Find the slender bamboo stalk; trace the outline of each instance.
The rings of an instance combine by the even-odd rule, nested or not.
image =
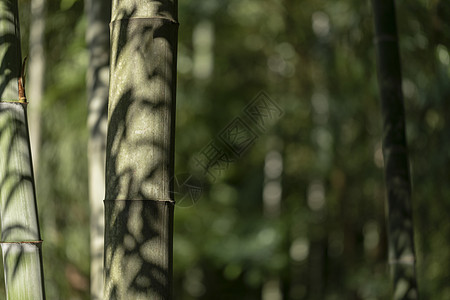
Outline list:
[[[28,76],[29,82],[27,92],[28,95],[33,102],[30,108],[29,115],[30,133],[30,137],[33,161],[35,177],[39,177],[39,162],[41,138],[41,106],[44,90],[45,68],[44,40],[45,36],[45,13],[46,0],[31,0],[31,18],[30,27],[29,50],[29,68]]]
[[[126,0],[114,0],[112,5],[111,34],[110,91],[109,95],[106,167],[105,226],[105,286],[104,299],[172,299],[172,249],[174,204],[172,191],[173,164],[176,79],[177,23],[177,0],[150,1]]]
[[[411,203],[411,189],[407,143],[405,133],[405,116],[401,83],[401,70],[396,23],[395,8],[393,0],[373,0],[375,26],[379,85],[383,119],[383,150],[385,169],[385,178],[387,190],[388,218],[389,261],[393,283],[393,299],[418,299],[418,292],[415,273],[415,255],[413,235],[413,227]]]
[[[104,212],[103,199],[105,191],[103,183],[105,180],[105,162],[108,96],[109,72],[109,49],[110,45],[109,36],[109,22],[111,14],[111,0],[87,0],[85,3],[85,9],[88,21],[86,37],[90,55],[87,73],[88,111],[88,126],[90,133],[88,143],[89,175],[90,228],[90,244],[91,262],[90,275],[91,283],[90,288],[92,300],[98,300],[103,298],[103,270],[104,222]]]
[[[0,7],[0,163],[1,239],[7,295],[7,299],[21,300],[26,299],[32,300],[45,298],[42,263],[41,244],[35,194],[35,190],[28,128],[26,110],[26,103],[21,66],[20,37],[17,0],[0,0]]]

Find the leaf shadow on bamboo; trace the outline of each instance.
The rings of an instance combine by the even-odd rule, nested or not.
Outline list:
[[[19,20],[18,13],[18,1],[2,1],[0,11],[0,45],[2,49],[1,53],[0,76],[0,198],[1,232],[1,244],[5,274],[5,282],[8,299],[45,299],[41,247],[41,238],[39,228],[28,127],[27,112],[27,102],[19,98],[19,84],[22,73]]]
[[[26,136],[23,131],[19,129],[23,126],[21,121],[17,119],[9,119],[0,128],[0,141],[4,139],[8,139],[8,148],[5,163],[11,160],[12,156],[13,149],[13,145],[12,141],[17,139],[20,140],[25,140]],[[6,212],[11,201],[14,193],[20,186],[24,181],[31,182],[32,178],[31,178],[30,174],[23,174],[17,170],[12,170],[8,169],[2,176],[2,180],[0,184],[1,188],[9,182],[13,181],[12,188],[8,191],[5,204],[4,211]],[[10,125],[13,129],[11,138],[6,136],[6,131]],[[23,161],[25,161],[30,158],[24,153],[21,154]]]
[[[393,287],[393,294],[392,299],[419,299],[415,270],[415,255],[411,195],[411,187],[405,117],[404,101],[402,91],[402,79],[399,47],[395,5],[394,1],[373,1],[372,3],[374,14],[375,41],[378,72],[378,79],[383,120],[383,147],[384,169],[387,194],[387,223],[389,255],[389,262]]]
[[[5,91],[8,85],[17,78],[17,74],[14,71],[15,67],[11,61],[7,59],[2,59],[0,66],[0,70],[2,70],[1,78],[0,83],[0,95],[3,100]],[[6,53],[2,54],[4,58],[9,57],[14,57],[18,53],[20,53],[20,49],[16,46],[21,44],[14,32],[10,32],[3,30],[1,32],[5,34],[0,35],[0,43],[2,47],[6,48]],[[8,14],[11,12],[17,11],[17,7],[15,1],[8,1],[2,4],[6,6],[1,12],[1,16],[2,22],[6,24],[10,22],[10,28],[16,28],[18,20],[15,19],[13,14]],[[4,72],[6,71],[13,71],[11,72]]]
[[[90,222],[90,256],[91,260],[90,269],[90,287],[91,299],[96,300],[103,299],[103,268],[104,216],[104,208],[103,204],[104,190],[104,183],[106,140],[106,127],[108,110],[109,62],[109,49],[110,45],[109,32],[109,24],[111,13],[111,1],[105,0],[91,0],[85,2],[85,9],[88,20],[88,28],[86,32],[86,38],[89,51],[89,64],[87,72],[88,110],[88,121],[89,135],[88,146],[89,180]]]
[[[415,271],[415,255],[413,227],[411,189],[408,152],[406,136],[405,114],[401,84],[400,59],[398,46],[396,42],[391,41],[382,43],[378,41],[379,63],[379,81],[383,122],[383,153],[385,168],[385,178],[387,193],[387,219],[389,258],[393,288],[393,299],[418,299],[418,290]],[[385,59],[385,65],[380,62]]]
[[[151,182],[157,174],[160,164],[156,164],[148,170],[146,175],[140,179],[135,176],[136,169],[132,167],[128,167],[121,172],[113,175],[108,173],[107,178],[111,178],[111,186],[117,187],[121,185],[119,182],[125,179],[128,189],[124,198],[119,204],[109,206],[105,201],[105,218],[113,223],[106,221],[104,226],[110,226],[116,230],[109,233],[113,236],[108,236],[108,231],[106,231],[105,242],[106,240],[106,259],[110,257],[113,262],[117,252],[122,259],[120,263],[126,268],[129,267],[135,268],[135,276],[130,281],[127,288],[139,294],[145,293],[149,290],[160,291],[164,289],[167,275],[167,269],[152,262],[143,252],[153,251],[147,247],[154,241],[158,241],[161,237],[158,230],[155,226],[156,220],[161,218],[161,211],[154,209],[144,208],[147,200],[151,200],[141,186],[146,182]],[[163,150],[162,146],[153,141],[140,140],[136,142],[136,147],[141,147],[146,145]],[[127,127],[125,124],[123,133],[119,133],[119,144],[123,143],[127,138],[126,131]],[[117,168],[117,154],[111,157],[112,164],[107,169],[109,170]],[[113,286],[110,295],[111,299],[119,299],[118,294],[117,287]],[[111,196],[114,198],[118,198],[120,190],[116,189]],[[110,269],[105,267],[106,277],[111,276]],[[127,104],[123,112],[127,112],[131,104]],[[120,129],[113,127],[109,128],[109,132]],[[127,199],[134,199],[135,201],[127,201]],[[140,224],[140,220],[143,220],[144,224]],[[110,255],[108,255],[108,251],[113,251]],[[143,201],[136,201],[138,198]],[[126,224],[122,223],[128,220]]]
[[[409,185],[407,181],[397,178],[397,184],[388,188],[389,198],[400,204],[394,209],[389,209],[389,231],[388,235],[389,241],[389,257],[393,282],[394,299],[417,299],[417,285],[415,271],[415,260],[414,247],[411,235],[413,228],[411,217],[412,214],[410,205],[404,205],[411,203],[411,194]]]
[[[27,295],[32,295],[38,299],[44,297],[41,243],[35,198],[35,191],[26,113],[26,104],[0,102],[0,147],[4,154],[0,159],[0,187],[1,209],[1,236],[5,278],[8,289],[8,297],[13,299],[18,292]]]
[[[22,106],[23,104],[0,103],[0,143],[4,149],[3,145],[7,145],[6,155],[1,158],[2,173],[0,176],[0,187],[2,203],[2,240],[8,240],[11,233],[15,233],[18,228],[28,233],[27,234],[36,236],[38,234],[36,230],[33,230],[28,226],[20,224],[8,224],[8,226],[4,226],[5,216],[10,213],[12,204],[18,198],[17,194],[23,196],[24,190],[30,188],[34,191],[34,186],[32,174],[31,160],[28,146],[26,146],[28,142],[27,125],[26,120],[17,117],[16,113],[8,113],[8,106]]]
[[[6,57],[10,57],[16,51],[15,47],[10,46],[17,40],[13,34],[7,34],[0,36],[0,43],[5,43],[10,45],[7,49],[5,55]],[[0,95],[3,95],[3,93],[7,87],[7,86],[10,82],[16,78],[16,74],[10,73],[3,73],[2,75],[3,79],[0,83]],[[4,60],[1,62],[0,69],[2,70],[9,69],[9,68],[8,64],[11,63]]]
[[[140,300],[150,296],[156,299],[171,299],[172,263],[172,240],[166,235],[173,230],[173,202],[171,198],[172,183],[170,179],[173,172],[173,135],[175,96],[172,67],[176,60],[176,43],[172,40],[177,31],[167,25],[168,21],[161,18],[134,18],[137,11],[136,6],[126,10],[118,12],[122,19],[117,27],[112,23],[111,39],[116,36],[118,45],[117,49],[111,48],[111,88],[116,81],[123,88],[110,92],[109,117],[107,145],[105,215],[105,275],[108,282],[105,287],[105,297],[112,299],[125,299],[130,296]],[[161,1],[158,9],[163,12],[171,7]],[[117,279],[117,269],[122,269],[123,277]],[[130,54],[134,57],[128,61],[122,57]]]

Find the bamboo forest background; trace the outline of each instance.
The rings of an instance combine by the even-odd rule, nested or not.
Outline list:
[[[235,119],[262,89],[285,112],[278,122],[261,133],[247,152],[203,185],[202,197],[193,205],[178,205],[175,210],[174,245],[174,287],[176,299],[388,299],[390,294],[385,223],[385,194],[381,145],[381,117],[376,74],[372,8],[369,1],[343,0],[336,1],[256,0],[201,1],[179,0],[179,35],[176,127],[175,174],[189,174],[194,171],[194,157],[229,124]],[[83,0],[48,0],[45,19],[45,59],[44,95],[41,106],[41,134],[36,183],[42,238],[46,292],[48,299],[89,299],[89,211],[88,190],[86,73],[88,57],[85,35],[87,25]],[[450,124],[447,118],[450,113],[450,2],[443,0],[396,0],[413,192],[412,196],[419,290],[423,299],[450,299],[450,219]],[[19,0],[23,55],[29,54],[30,0]],[[29,112],[33,113],[33,100],[30,96]],[[3,278],[0,298],[5,294]]]

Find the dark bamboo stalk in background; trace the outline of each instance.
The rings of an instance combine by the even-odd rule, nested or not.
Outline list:
[[[415,257],[411,200],[411,187],[407,146],[405,131],[405,115],[402,91],[402,81],[396,22],[395,8],[393,0],[373,0],[375,27],[375,38],[377,53],[378,75],[383,121],[383,150],[387,195],[389,262],[393,284],[393,299],[418,299],[418,292],[415,271]]]

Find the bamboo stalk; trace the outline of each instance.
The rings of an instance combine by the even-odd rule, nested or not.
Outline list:
[[[34,300],[45,299],[40,236],[31,155],[26,109],[27,105],[23,86],[24,80],[21,67],[20,37],[17,0],[13,1],[0,0],[0,7],[0,164],[1,242],[4,265],[7,299],[21,300],[26,299]]]
[[[105,286],[104,299],[172,299],[172,249],[174,204],[172,191],[175,107],[177,34],[177,1],[141,1],[135,0],[121,1],[115,0],[112,7],[111,30],[110,90],[109,97],[106,172],[105,221]]]
[[[91,255],[90,272],[90,284],[91,300],[98,300],[103,299],[103,263],[104,259],[103,255],[104,241],[104,212],[103,199],[105,192],[103,182],[105,182],[105,159],[107,120],[107,116],[109,73],[109,49],[110,45],[109,36],[109,21],[111,14],[111,0],[87,0],[85,3],[85,10],[88,21],[88,25],[86,33],[86,39],[89,50],[89,63],[87,72],[88,122],[89,134],[88,147],[89,173],[90,230],[90,251]]]
[[[45,53],[44,49],[46,10],[46,0],[31,0],[31,10],[29,48],[29,70],[28,74],[29,82],[27,92],[33,102],[29,112],[30,136],[35,178],[39,176],[39,165],[41,137],[42,101],[45,84]]]
[[[375,26],[378,69],[378,76],[383,119],[383,152],[385,168],[385,177],[387,193],[389,260],[393,285],[393,299],[418,299],[418,292],[415,271],[415,257],[411,200],[411,189],[408,152],[405,131],[405,115],[401,85],[402,81],[395,11],[394,0],[373,0]]]

